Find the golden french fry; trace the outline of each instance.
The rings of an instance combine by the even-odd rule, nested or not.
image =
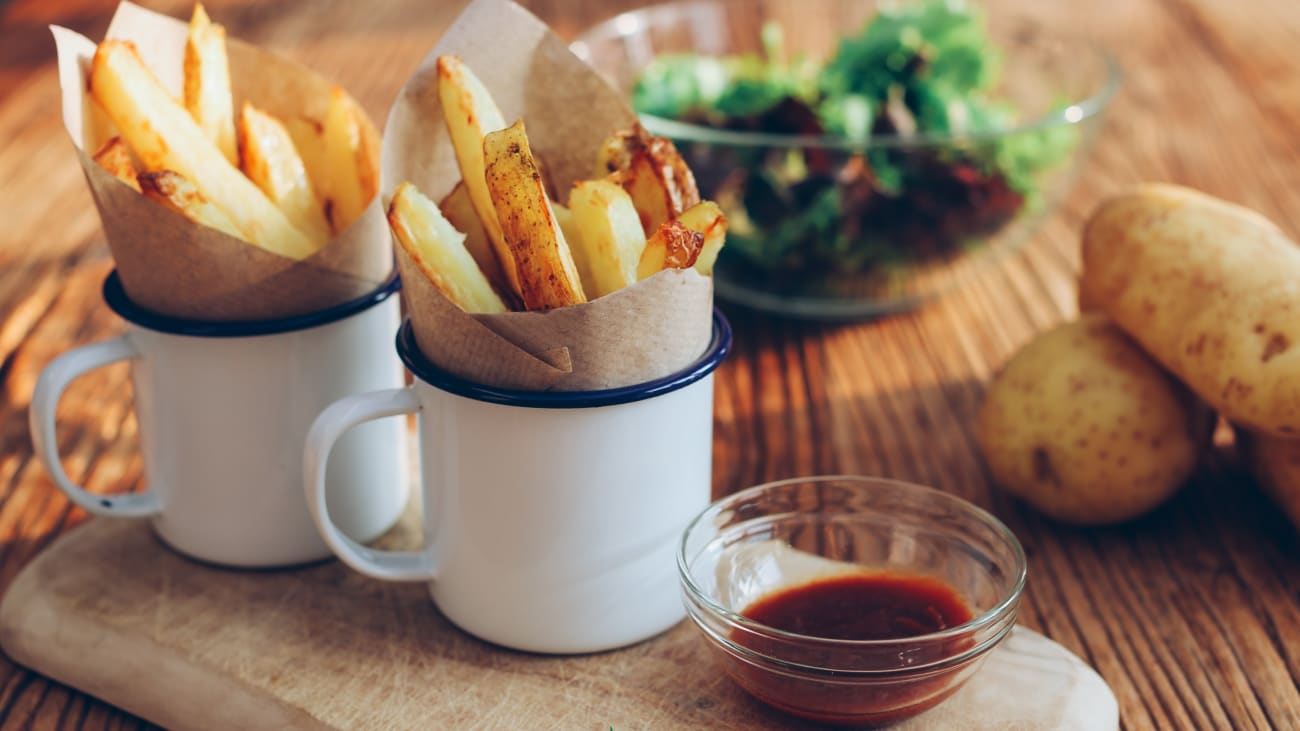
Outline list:
[[[118,127],[124,140],[148,170],[173,170],[193,182],[205,200],[225,213],[245,240],[270,252],[293,259],[302,259],[312,254],[317,248],[308,236],[293,226],[285,215],[250,181],[225,158],[185,109],[172,98],[141,60],[133,44],[123,41],[105,41],[99,45],[92,62],[91,91]]]
[[[619,184],[607,179],[577,182],[570,194],[569,202],[579,235],[569,239],[585,290],[594,298],[603,296],[638,281],[638,266],[647,242],[638,213],[628,193]]]
[[[193,182],[178,172],[166,169],[142,173],[138,177],[139,186],[143,194],[195,222],[221,231],[235,238],[243,238],[242,234],[228,215],[208,200]]]
[[[652,136],[638,125],[632,129],[616,133],[603,144],[598,155],[597,176],[610,174],[627,190],[640,215],[645,235],[651,236],[663,222],[676,218],[684,211],[700,202],[700,195],[693,174],[672,142],[665,138]]]
[[[704,235],[687,227],[678,220],[670,220],[663,223],[648,240],[638,266],[638,279],[645,279],[662,270],[671,268],[684,269],[692,267],[704,246]]]
[[[497,313],[506,311],[506,307],[465,247],[465,235],[455,230],[435,205],[409,182],[404,182],[395,192],[387,214],[390,225],[400,244],[430,281],[440,292],[464,311],[472,313]]]
[[[224,27],[211,22],[202,4],[196,3],[189,26],[183,61],[184,83],[184,104],[194,119],[231,164],[238,164],[231,85]]]
[[[299,155],[286,128],[276,119],[246,102],[242,108],[238,131],[241,169],[285,214],[293,225],[308,235],[317,245],[322,246],[331,238],[331,228],[312,189],[303,160]]]
[[[106,170],[138,192],[142,191],[137,179],[137,172],[126,147],[119,137],[113,137],[104,144],[93,156],[94,161]]]
[[[516,293],[522,293],[515,263],[485,179],[484,139],[488,133],[503,129],[506,125],[500,110],[484,85],[456,56],[441,56],[436,61],[438,95],[457,162],[474,207],[487,234],[507,280]]]
[[[326,147],[323,122],[304,116],[295,116],[280,120],[288,132],[295,148],[304,165],[314,193],[328,221],[328,215],[325,211],[325,205],[328,198],[329,162]]]
[[[119,137],[120,133],[116,126],[103,108],[92,95],[86,94],[83,98],[83,126],[82,133],[83,149],[90,150],[98,150],[115,137]]]
[[[703,235],[703,245],[693,267],[703,275],[711,275],[718,256],[725,243],[727,227],[727,220],[720,207],[712,201],[705,200],[683,212],[677,220],[688,228]]]
[[[485,179],[504,236],[516,265],[521,298],[527,310],[544,310],[587,302],[570,249],[558,224],[530,149],[523,120],[505,129],[488,133],[484,139]]]
[[[554,200],[549,200],[557,224],[566,242],[570,243],[570,253],[573,254],[574,242],[579,239],[579,233],[574,216],[570,209]],[[579,265],[579,280],[583,282]],[[584,280],[583,286],[584,292],[588,289]],[[575,265],[577,265],[576,254],[575,255]]]
[[[378,172],[375,166],[377,142],[373,129],[364,114],[342,88],[336,86],[331,91],[324,131],[326,152],[329,168],[327,187],[328,193],[328,212],[333,231],[337,233],[347,228],[362,214],[377,190]]]
[[[438,204],[442,213],[456,230],[465,233],[465,246],[497,293],[506,301],[508,309],[518,302],[518,296],[506,279],[484,228],[471,201],[467,188],[462,181]]]

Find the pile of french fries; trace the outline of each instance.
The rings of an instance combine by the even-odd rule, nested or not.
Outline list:
[[[298,260],[313,254],[360,216],[378,190],[378,138],[371,125],[352,99],[338,86],[331,91],[326,119],[319,121],[300,116],[283,121],[246,102],[235,116],[224,27],[212,23],[201,4],[197,4],[190,21],[184,57],[184,94],[180,101],[168,93],[129,41],[109,40],[100,43],[92,60],[89,89],[91,100],[112,123],[112,135],[93,156],[96,162],[135,190],[194,221],[276,254]]]
[[[726,220],[716,203],[701,200],[693,175],[670,140],[651,136],[639,127],[614,134],[598,151],[595,178],[573,183],[566,206],[550,197],[541,167],[532,153],[522,119],[509,126],[486,87],[458,57],[444,56],[437,60],[437,92],[463,180],[437,205],[406,181],[395,190],[387,218],[398,242],[435,287],[452,302],[470,313],[497,313],[515,310],[545,310],[586,303],[670,268],[696,270],[708,276],[725,241]]]

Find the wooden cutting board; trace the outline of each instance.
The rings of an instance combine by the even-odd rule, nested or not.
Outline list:
[[[436,612],[423,585],[382,583],[359,576],[335,561],[296,570],[268,572],[231,571],[195,564],[165,549],[144,522],[99,519],[73,531],[36,558],[15,580],[0,606],[0,645],[16,661],[166,727],[177,729],[616,729],[790,729],[804,726],[751,700],[712,665],[707,649],[687,621],[649,641],[623,650],[587,656],[558,658],[505,651],[460,633]],[[1119,724],[1116,699],[1098,675],[1059,645],[1029,630],[1019,629],[990,656],[983,669],[945,704],[896,728],[1115,730]],[[408,518],[384,541],[391,547],[411,543],[418,524]]]

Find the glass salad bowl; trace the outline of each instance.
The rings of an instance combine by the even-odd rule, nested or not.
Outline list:
[[[789,316],[829,320],[861,319],[917,307],[960,280],[964,270],[988,264],[1019,247],[1063,198],[1097,136],[1103,114],[1120,83],[1119,67],[1108,53],[1090,42],[1048,32],[1028,15],[1035,6],[996,0],[978,5],[949,0],[899,4],[861,0],[685,0],[623,13],[584,32],[570,47],[631,98],[647,130],[673,140],[695,173],[702,196],[719,202],[729,219],[728,241],[715,270],[716,292],[724,300]]]

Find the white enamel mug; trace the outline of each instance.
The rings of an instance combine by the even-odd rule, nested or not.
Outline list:
[[[407,323],[398,335],[398,351],[416,379],[410,387],[351,396],[326,408],[309,431],[304,455],[307,498],[323,538],[343,561],[362,573],[384,580],[429,582],[433,601],[449,621],[481,639],[515,649],[545,653],[589,653],[634,643],[664,631],[685,617],[676,580],[675,549],[688,522],[710,502],[713,412],[713,372],[730,349],[731,331],[724,317],[716,313],[711,346],[694,364],[665,378],[624,388],[583,392],[524,392],[487,388],[462,380],[433,366],[420,353]],[[424,548],[413,552],[380,552],[360,545],[338,528],[327,494],[328,460],[335,440],[353,427],[373,419],[417,412],[424,511]]]
[[[130,324],[125,335],[66,352],[50,363],[38,379],[29,415],[35,451],[68,498],[91,513],[113,517],[149,517],[159,538],[181,553],[206,562],[237,567],[285,566],[329,558],[330,552],[319,536],[302,496],[301,451],[309,427],[322,408],[348,393],[403,385],[402,366],[392,352],[391,339],[401,320],[396,276],[375,292],[327,310],[293,318],[246,322],[204,322],[157,316],[132,304],[114,272],[103,285],[106,304]],[[92,494],[69,480],[60,463],[55,426],[56,404],[68,384],[79,375],[107,364],[130,359],[147,492],[121,495]],[[331,459],[326,493],[343,532],[359,540],[372,540],[393,525],[405,507],[407,455],[405,425],[395,422],[371,424],[348,436]]]

